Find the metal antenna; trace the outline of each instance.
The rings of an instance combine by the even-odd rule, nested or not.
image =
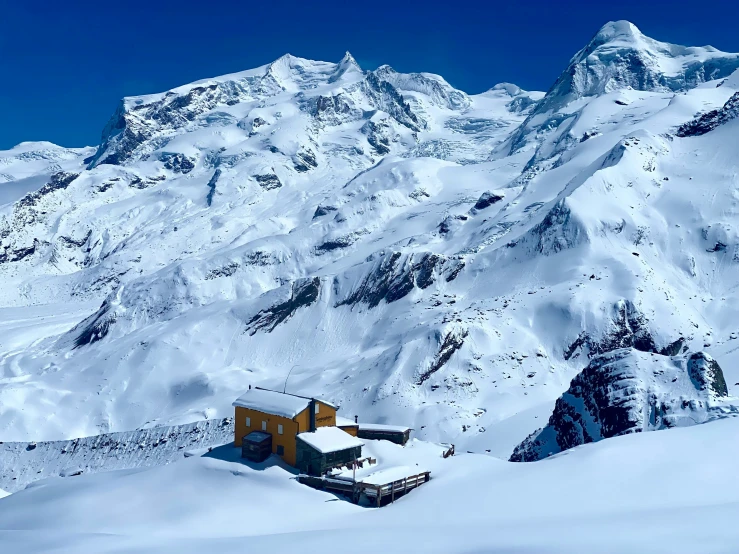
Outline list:
[[[289,377],[292,372],[298,364],[294,364],[291,368],[286,377],[284,386],[283,390],[283,394],[286,393],[286,388]]]

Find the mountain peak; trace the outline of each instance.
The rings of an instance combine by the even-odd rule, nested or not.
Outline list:
[[[631,22],[624,20],[607,22],[596,34],[592,42],[599,41],[603,43],[615,40],[631,40],[643,38],[644,36],[638,28]]]
[[[345,75],[350,74],[355,74],[358,76],[363,73],[361,68],[349,51],[346,51],[340,62],[336,64],[336,68],[329,80],[329,82],[334,82],[340,79]]]
[[[512,97],[517,95],[523,92],[521,88],[514,84],[506,82],[502,82],[493,86],[489,91],[503,91],[507,94]]]

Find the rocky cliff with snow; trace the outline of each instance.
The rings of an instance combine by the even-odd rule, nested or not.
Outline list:
[[[670,357],[628,349],[617,349],[593,358],[585,369],[574,378],[566,392],[558,399],[547,425],[531,435],[515,448],[510,461],[536,461],[577,446],[624,434],[695,425],[720,418],[739,415],[737,400],[728,398],[728,390],[722,369],[712,357],[704,352]]]
[[[653,41],[625,22],[607,24],[570,64],[546,95],[503,83],[477,95],[457,90],[436,74],[361,69],[349,53],[335,64],[287,55],[260,68],[201,81],[161,93],[123,99],[103,131],[100,146],[71,150],[44,143],[24,143],[0,156],[0,440],[49,440],[227,417],[232,400],[249,385],[282,386],[292,368],[288,388],[297,393],[321,395],[368,421],[400,421],[415,427],[420,437],[506,454],[533,428],[589,360],[625,346],[659,356],[703,349],[722,361],[729,390],[739,378],[733,369],[739,250],[735,173],[737,122],[732,115],[739,57],[709,48],[686,48]]]

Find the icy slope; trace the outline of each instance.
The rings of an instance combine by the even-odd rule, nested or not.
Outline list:
[[[693,552],[734,553],[739,536],[735,521],[739,513],[739,484],[732,477],[738,452],[739,419],[732,419],[667,432],[628,435],[579,448],[545,461],[528,464],[507,463],[484,455],[458,455],[446,460],[414,443],[407,454],[432,471],[432,481],[386,508],[367,510],[297,483],[288,472],[277,466],[255,469],[240,463],[210,458],[193,458],[159,468],[47,480],[0,500],[0,541],[9,552],[100,552],[241,552],[245,551],[294,552],[297,545],[307,552],[320,552],[345,543],[355,552],[421,552],[438,553],[499,552],[551,553],[596,552],[607,554],[647,551],[653,553]]]
[[[737,120],[731,120],[698,137],[674,137],[677,128],[706,112],[721,109],[739,88],[736,76],[680,89],[619,90],[578,98],[558,111],[568,123],[527,134],[526,122],[547,99],[503,83],[480,95],[465,95],[434,74],[399,74],[387,67],[364,72],[348,54],[337,64],[286,56],[262,68],[187,85],[162,94],[125,99],[105,130],[101,144],[85,168],[63,168],[39,190],[0,211],[1,317],[9,334],[0,336],[0,440],[58,439],[229,416],[231,403],[250,383],[280,388],[292,367],[289,390],[325,396],[366,421],[412,424],[419,436],[508,457],[516,444],[543,423],[572,378],[596,355],[621,346],[660,352],[682,337],[691,350],[723,348],[736,332],[736,154]],[[733,349],[718,357],[731,389],[738,380]],[[689,49],[688,57],[729,63],[737,56]],[[525,135],[531,146],[501,155],[516,135]],[[621,48],[622,39],[614,35],[595,49]]]

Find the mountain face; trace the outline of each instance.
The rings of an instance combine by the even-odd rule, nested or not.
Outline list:
[[[647,39],[630,24],[612,23],[602,29],[546,95],[503,83],[475,96],[455,89],[440,76],[424,73],[402,74],[387,66],[363,71],[349,53],[337,63],[311,61],[288,55],[260,68],[193,83],[162,93],[124,99],[104,129],[99,147],[75,150],[44,144],[23,144],[0,155],[0,326],[0,440],[57,439],[227,417],[232,400],[250,385],[285,387],[297,393],[324,396],[365,420],[411,424],[419,436],[506,456],[539,422],[575,376],[596,357],[623,347],[662,356],[704,350],[722,361],[729,389],[738,380],[733,368],[739,251],[735,173],[737,121],[721,114],[739,89],[737,74],[727,77],[738,58],[709,48],[682,48]],[[681,126],[710,118],[704,133],[680,133]]]
[[[579,445],[625,434],[693,425],[724,417],[739,415],[739,405],[729,400],[724,375],[719,365],[710,355],[700,352],[685,356],[670,357],[640,352],[632,349],[619,349],[594,357],[585,369],[573,379],[568,389],[557,401],[547,426],[535,432],[514,449],[511,461],[535,461]]]

